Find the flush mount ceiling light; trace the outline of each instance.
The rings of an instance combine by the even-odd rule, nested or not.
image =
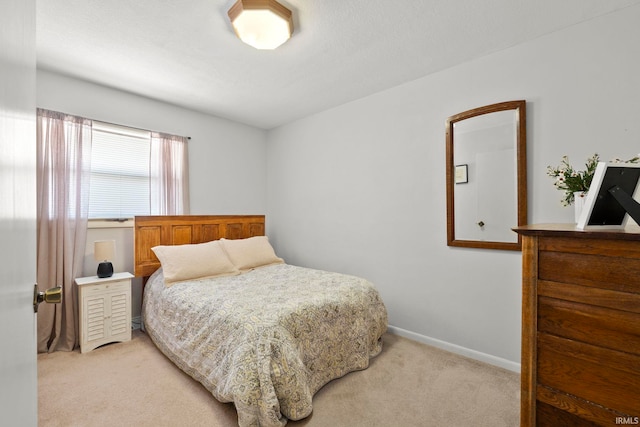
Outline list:
[[[258,49],[275,49],[289,39],[293,31],[293,24],[291,11],[274,0],[239,0],[229,9],[228,14],[235,32],[238,37],[244,42]]]

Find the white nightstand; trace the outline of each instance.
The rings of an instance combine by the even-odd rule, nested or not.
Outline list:
[[[118,341],[123,342],[131,339],[131,280],[134,276],[126,271],[121,273],[114,273],[112,277],[106,278],[99,278],[95,276],[79,278],[75,280],[78,287],[80,342],[81,354],[90,351],[104,344]]]

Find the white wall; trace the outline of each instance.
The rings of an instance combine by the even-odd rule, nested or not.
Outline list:
[[[37,107],[83,116],[93,119],[129,126],[191,137],[189,151],[191,214],[264,214],[266,209],[266,139],[264,131],[245,125],[71,78],[43,70],[37,70]],[[84,272],[88,276],[95,275],[97,266],[93,258],[93,241],[103,239],[115,239],[117,253],[113,269],[133,272],[133,235],[131,227],[108,229],[90,229],[88,233]],[[140,281],[135,279],[133,291],[133,317],[138,316],[140,311]]]
[[[640,151],[640,58],[637,54],[637,42],[640,38],[640,6],[634,6],[344,105],[269,131],[268,136],[268,191],[267,196],[268,232],[279,254],[290,263],[357,274],[372,280],[379,288],[390,312],[390,322],[398,331],[407,330],[410,335],[517,369],[520,359],[521,253],[446,247],[445,168],[445,121],[448,116],[476,107],[502,101],[526,99],[528,111],[529,222],[573,222],[572,210],[560,206],[561,195],[546,175],[546,165],[558,164],[563,154],[579,165],[596,151],[604,158],[631,157]]]
[[[266,203],[264,177],[266,173],[265,148],[265,131],[220,118],[82,81],[38,69],[37,78],[37,97],[38,107],[74,114],[101,121],[191,137],[189,149],[191,214],[215,214],[263,213]]]

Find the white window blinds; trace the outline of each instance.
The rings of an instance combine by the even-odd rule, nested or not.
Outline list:
[[[149,180],[150,132],[93,121],[91,167],[89,213],[89,219],[108,219],[131,218],[136,215],[150,215],[150,187]]]

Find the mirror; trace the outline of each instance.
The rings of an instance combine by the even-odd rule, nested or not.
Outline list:
[[[526,129],[526,101],[518,100],[489,105],[460,113],[447,118],[446,129],[447,243],[451,246],[511,250],[521,250],[520,235],[510,230],[516,226],[526,225],[527,221]]]

